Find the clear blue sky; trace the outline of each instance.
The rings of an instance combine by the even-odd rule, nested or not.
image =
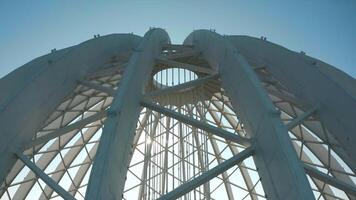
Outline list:
[[[305,51],[308,55],[318,58],[343,70],[356,78],[356,0],[319,0],[277,1],[273,0],[225,1],[172,1],[166,0],[144,1],[104,1],[70,0],[52,1],[40,0],[36,1],[0,0],[0,78],[32,59],[47,53],[54,48],[58,49],[77,44],[93,37],[94,34],[102,34],[133,32],[141,36],[151,27],[161,27],[166,29],[174,43],[181,43],[192,30],[201,28],[214,29],[221,34],[232,34],[247,35],[259,37],[264,34],[268,40],[296,51]]]

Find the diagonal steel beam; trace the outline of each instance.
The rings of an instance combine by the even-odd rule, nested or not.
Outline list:
[[[209,166],[204,163],[203,153],[200,147],[201,145],[200,138],[199,140],[198,133],[195,127],[192,128],[192,133],[194,138],[195,144],[197,148],[198,154],[198,161],[201,167],[202,171],[202,172],[206,172]],[[203,187],[205,196],[208,199],[210,199],[210,185],[208,181],[207,183],[205,183]],[[216,152],[217,149],[214,147],[217,147],[213,145],[214,143],[211,134],[207,134],[211,143],[214,151],[214,154],[217,155]],[[193,108],[188,105],[187,106],[188,112],[190,116],[194,116],[193,111],[192,112]],[[223,172],[222,174],[224,182],[225,187],[226,185],[226,181],[227,179],[226,172]],[[229,200],[234,199],[229,197],[231,193],[229,193],[228,189],[227,189]],[[198,111],[198,107],[197,104],[195,104],[195,107]],[[220,163],[218,158],[217,158],[219,165]]]
[[[249,146],[251,143],[250,139],[241,137],[241,136],[234,134],[219,128],[210,125],[206,123],[201,122],[201,121],[191,118],[179,113],[174,111],[155,104],[151,102],[144,99],[141,100],[141,105],[161,113],[165,115],[176,119],[182,122],[193,126],[201,129],[218,136],[231,141],[247,146]]]
[[[51,178],[46,174],[28,158],[20,152],[16,151],[16,156],[29,168],[39,177],[49,186],[60,196],[64,199],[67,200],[75,200],[75,198],[71,195],[59,185]]]
[[[256,194],[255,188],[245,164],[240,162],[239,167],[240,172],[250,194],[251,200],[254,200],[259,199],[258,198]],[[220,126],[222,125],[216,112],[213,112],[214,108],[211,106],[213,105],[223,113],[224,112],[224,106],[218,106],[217,102],[213,101],[210,101],[210,103],[206,102],[203,104],[206,108],[212,117],[212,118],[217,125]],[[212,135],[208,135],[211,141],[212,147],[215,154],[218,155],[219,153],[218,149],[219,149],[215,139]],[[225,183],[225,186],[228,193],[229,199],[234,199],[233,194],[231,187],[229,183]],[[228,143],[227,144],[233,154],[238,154],[240,151],[237,147]],[[237,127],[237,122],[233,122],[232,117],[227,115],[226,114],[226,118],[231,127]],[[230,177],[225,174],[225,178],[224,176],[224,172],[222,175],[224,179],[228,181],[229,182],[229,178]],[[217,159],[218,163],[222,162],[221,158]],[[202,113],[201,109],[197,109],[199,113]],[[225,106],[227,106],[226,103]],[[223,101],[222,99],[221,102]]]
[[[106,109],[95,114],[76,122],[72,124],[66,126],[62,128],[56,130],[43,136],[36,139],[30,142],[29,144],[25,145],[25,149],[29,148],[30,147],[38,145],[46,142],[57,137],[70,132],[74,130],[79,129],[83,127],[88,124],[92,123],[101,119],[107,116],[107,112]]]
[[[160,200],[168,200],[177,199],[187,193],[193,190],[208,181],[209,181],[227,170],[241,162],[245,159],[252,155],[254,153],[254,149],[252,147],[248,147],[240,153],[225,161],[213,168],[203,173],[199,176],[188,182],[184,183],[170,192],[157,199]]]
[[[176,44],[167,44],[169,45],[165,45],[163,48],[163,50],[172,50],[183,49],[187,49],[192,50],[193,46],[192,45]]]
[[[343,191],[344,191],[349,194],[356,195],[356,187],[343,182],[333,177],[327,175],[308,165],[304,164],[304,168],[305,170],[309,175],[322,181]]]
[[[273,96],[277,97],[282,100],[285,101],[298,105],[305,106],[306,104],[303,99],[298,99],[292,95],[288,93],[279,91],[276,89],[269,87],[267,87],[266,90],[269,95],[273,95]]]
[[[309,110],[305,112],[301,115],[294,119],[286,125],[288,130],[290,130],[297,126],[310,116],[314,114],[318,109],[318,106],[315,106]]]
[[[155,90],[145,95],[146,96],[152,97],[153,96],[165,95],[170,93],[177,92],[190,89],[191,88],[205,83],[209,81],[217,79],[219,75],[217,73],[215,74],[209,75],[198,79],[181,84],[174,86],[161,89],[157,90]]]
[[[202,53],[200,51],[192,50],[188,50],[186,51],[185,51],[177,53],[164,56],[165,59],[170,59],[170,60],[190,57],[197,56],[198,56]]]
[[[208,168],[208,164],[207,166],[204,162],[203,153],[200,147],[201,145],[196,128],[192,128],[192,133],[194,138],[195,144],[197,148],[198,154],[198,161],[201,167],[202,171],[202,172],[206,172]],[[207,183],[205,183],[203,187],[205,196],[208,199],[210,199],[210,185],[207,181]],[[225,183],[227,177],[225,172],[223,173],[222,174],[224,182]],[[211,136],[209,133],[208,136],[211,142],[212,142]],[[216,155],[215,148],[214,149],[215,145],[214,147],[212,144],[215,155]],[[219,160],[218,157],[217,160]],[[219,161],[218,163],[220,164]],[[229,197],[229,194],[228,195]]]
[[[108,76],[112,76],[114,74],[122,72],[126,68],[127,64],[128,63],[109,63],[110,66],[95,72],[93,74],[89,74],[91,75],[85,77],[85,79],[93,79]]]
[[[84,80],[80,80],[79,83],[84,86],[90,88],[106,93],[110,95],[110,96],[114,96],[116,92],[117,91],[113,89],[108,87],[103,86],[99,84]]]
[[[215,71],[211,69],[194,65],[185,63],[183,63],[171,60],[166,59],[162,57],[158,57],[157,59],[156,57],[156,62],[162,64],[168,65],[170,66],[182,68],[187,69],[193,71],[209,74],[211,74],[215,73]]]

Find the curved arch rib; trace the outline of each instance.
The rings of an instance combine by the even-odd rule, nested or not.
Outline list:
[[[123,77],[108,114],[108,117],[105,123],[102,136],[94,162],[86,194],[87,200],[96,199],[117,199],[121,198],[124,190],[125,179],[129,160],[129,156],[131,152],[131,147],[134,137],[135,126],[140,112],[140,100],[143,89],[151,73],[152,68],[155,63],[155,59],[161,52],[163,46],[169,44],[169,38],[167,33],[161,29],[152,29],[146,33],[138,48],[132,55],[124,72]]]
[[[282,199],[286,197],[290,199],[314,199],[314,197],[303,168],[294,150],[290,140],[287,134],[287,130],[279,118],[279,114],[274,107],[256,76],[247,62],[225,38],[213,32],[204,30],[194,31],[186,40],[185,44],[193,45],[195,49],[202,52],[202,56],[216,69],[218,69],[223,86],[229,96],[234,107],[239,113],[247,131],[256,142],[256,146],[254,159],[258,168],[262,183],[267,197],[273,199]]]

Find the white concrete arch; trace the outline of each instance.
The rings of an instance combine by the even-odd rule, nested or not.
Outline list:
[[[356,113],[353,108],[346,110],[348,105],[353,105],[355,98],[355,80],[325,63],[280,47],[267,41],[243,36],[221,36],[213,31],[203,30],[195,31],[188,36],[183,45],[170,44],[169,36],[163,29],[152,28],[142,38],[131,34],[116,34],[98,37],[75,46],[53,52],[32,61],[0,80],[1,104],[0,122],[3,126],[1,145],[0,173],[2,180],[0,188],[0,199],[219,199],[354,199],[356,192],[356,176],[352,150],[353,146],[345,148],[353,138],[353,125],[348,117]],[[160,74],[156,79],[167,85],[163,87],[154,83],[154,74]],[[323,89],[323,85],[328,85],[328,94]],[[310,81],[321,80],[313,86]],[[341,126],[344,133],[335,130]],[[168,84],[173,79],[176,83]]]

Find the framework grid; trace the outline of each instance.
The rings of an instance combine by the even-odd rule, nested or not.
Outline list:
[[[220,35],[212,30],[195,30],[180,44],[172,44],[165,30],[158,28],[152,28],[142,37],[132,34],[115,34],[99,36],[74,46],[52,52],[35,59],[12,72],[0,80],[0,122],[1,126],[0,155],[0,200],[21,199],[86,199],[91,200],[106,199],[171,200],[226,199],[230,200],[287,199],[295,200],[306,199],[356,199],[356,80],[330,65],[301,53],[294,52],[261,38],[233,35]]]

